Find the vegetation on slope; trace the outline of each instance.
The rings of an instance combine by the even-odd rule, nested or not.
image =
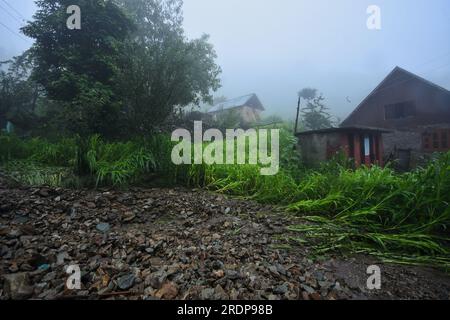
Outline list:
[[[299,232],[298,242],[313,241],[315,250],[320,254],[337,250],[375,255],[387,261],[402,263],[435,265],[450,268],[448,229],[450,225],[450,153],[437,157],[426,167],[407,173],[397,173],[390,169],[378,167],[351,169],[340,160],[323,164],[319,169],[308,169],[301,166],[293,148],[295,140],[285,129],[281,132],[281,170],[276,176],[262,176],[258,165],[173,165],[170,156],[173,145],[168,136],[158,135],[150,139],[141,139],[125,142],[105,142],[98,136],[91,136],[82,155],[75,139],[63,139],[53,143],[40,139],[22,139],[9,135],[0,135],[0,154],[6,169],[18,160],[46,166],[71,168],[76,173],[81,157],[88,167],[91,184],[98,186],[106,185],[121,186],[138,183],[145,183],[145,179],[157,179],[166,184],[176,184],[207,188],[214,191],[285,207],[287,214],[301,215],[305,220],[304,224],[288,227]],[[35,179],[19,174],[24,182],[46,182],[44,178],[36,178],[36,167],[24,167]],[[53,176],[48,184],[54,185],[64,180]]]

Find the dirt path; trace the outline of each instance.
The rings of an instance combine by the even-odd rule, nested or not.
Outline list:
[[[292,221],[276,209],[250,202],[237,200],[199,190],[171,189],[134,189],[127,192],[109,191],[82,191],[42,188],[31,188],[8,185],[0,177],[0,299],[15,298],[62,299],[342,299],[400,298],[405,299],[450,299],[450,277],[435,270],[379,264],[382,271],[382,289],[375,291],[366,290],[366,268],[375,262],[365,257],[342,258],[330,258],[320,262],[311,260],[308,248],[290,243],[286,239],[291,235],[285,229]],[[82,290],[69,290],[64,287],[68,277],[63,268],[77,264],[82,272]]]

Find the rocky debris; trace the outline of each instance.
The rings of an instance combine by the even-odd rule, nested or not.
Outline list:
[[[307,247],[295,245],[289,242],[290,233],[284,227],[300,222],[281,213],[275,208],[248,201],[237,200],[199,190],[173,189],[144,189],[134,188],[125,193],[111,190],[89,191],[9,186],[0,178],[0,280],[0,299],[54,299],[79,297],[93,299],[255,299],[263,300],[296,299],[316,300],[327,299],[393,298],[412,299],[449,298],[450,286],[449,277],[436,272],[397,266],[388,270],[386,276],[387,289],[373,293],[364,288],[366,281],[365,268],[374,262],[362,258],[343,267],[342,260],[334,259],[318,262],[310,259]],[[78,265],[81,272],[81,290],[68,290],[66,267]],[[421,285],[418,289],[415,281],[420,281]]]
[[[34,289],[30,284],[29,277],[27,273],[16,273],[4,275],[5,282],[4,284],[4,288],[6,295],[13,299],[17,300],[21,300],[29,298],[32,296]]]

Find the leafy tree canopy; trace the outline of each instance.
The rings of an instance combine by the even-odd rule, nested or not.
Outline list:
[[[123,70],[122,83],[126,120],[130,132],[146,133],[165,120],[176,109],[192,104],[198,105],[202,102],[212,102],[211,92],[219,89],[219,80],[220,68],[215,64],[216,54],[206,35],[199,39],[189,40],[185,37],[182,25],[183,19],[181,10],[182,0],[122,0],[120,4],[131,17],[137,27],[136,31],[127,43],[126,56],[130,58],[130,65]]]
[[[5,70],[0,70],[0,127],[4,128],[6,121],[10,121],[15,124],[24,129],[30,129],[37,120],[35,113],[38,104],[42,94],[40,86],[29,77],[33,66],[33,62],[28,51],[20,56],[8,61],[0,62],[0,67],[5,66]]]
[[[64,112],[65,124],[69,130],[82,134],[100,133],[105,134],[110,131],[113,121],[117,118],[119,106],[116,85],[120,69],[124,68],[124,62],[119,54],[123,47],[123,42],[133,28],[133,23],[113,1],[101,0],[38,0],[37,4],[39,8],[32,21],[21,30],[36,41],[31,50],[35,60],[35,67],[33,71],[33,78],[44,87],[49,98],[63,102],[60,112]],[[71,30],[67,28],[66,22],[69,16],[66,11],[70,5],[78,5],[81,9],[82,19],[81,30]]]

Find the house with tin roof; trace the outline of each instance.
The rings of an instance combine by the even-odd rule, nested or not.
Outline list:
[[[242,122],[251,123],[259,121],[261,118],[261,114],[265,109],[261,102],[256,94],[250,94],[244,96],[228,100],[217,104],[208,110],[208,114],[212,116],[213,119],[217,119],[218,115],[228,112],[234,112],[238,113],[240,117]]]

